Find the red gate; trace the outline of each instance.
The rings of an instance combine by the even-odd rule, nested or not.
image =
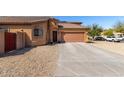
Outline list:
[[[16,49],[16,33],[5,32],[5,52],[8,52]]]

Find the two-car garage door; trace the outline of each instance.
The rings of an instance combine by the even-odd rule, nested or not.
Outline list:
[[[61,35],[63,43],[64,42],[83,42],[84,40],[84,32],[62,32]]]

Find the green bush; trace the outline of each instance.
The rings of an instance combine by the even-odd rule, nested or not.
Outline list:
[[[113,33],[113,29],[109,29],[105,31],[104,31],[103,35],[108,36],[113,36],[114,34]]]

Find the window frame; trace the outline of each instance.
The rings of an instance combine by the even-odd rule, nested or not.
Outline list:
[[[37,36],[43,36],[43,29],[41,28],[34,28],[33,31],[33,36],[39,37]]]
[[[5,27],[1,26],[0,25],[0,30],[2,30],[6,32],[10,32],[10,28],[6,26]]]

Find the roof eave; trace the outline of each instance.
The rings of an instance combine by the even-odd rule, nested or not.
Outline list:
[[[88,28],[63,28],[60,30],[71,29],[78,30],[76,29],[81,30],[85,30],[83,29],[88,30],[90,29]]]
[[[8,22],[6,23],[0,23],[0,25],[30,25],[32,23],[26,23],[28,22],[24,23],[12,22]]]
[[[0,25],[29,25],[37,23],[46,22],[48,20],[43,20],[45,21],[39,21],[27,22],[0,22]]]

